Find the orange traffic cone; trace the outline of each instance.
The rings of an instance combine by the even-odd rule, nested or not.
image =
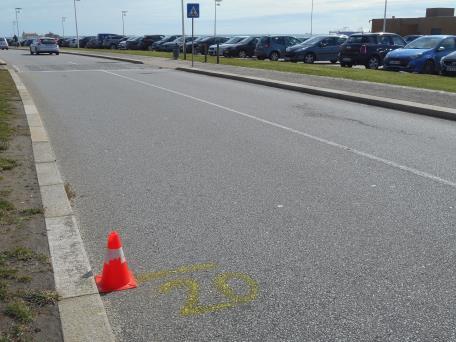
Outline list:
[[[133,275],[129,269],[123,252],[121,240],[117,232],[113,231],[108,235],[107,251],[104,262],[102,274],[95,277],[96,283],[100,292],[105,293],[129,289],[137,287],[137,283]]]

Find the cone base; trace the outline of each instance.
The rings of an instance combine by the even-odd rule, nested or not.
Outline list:
[[[102,275],[96,275],[95,277],[95,281],[97,286],[100,293],[108,293],[117,291],[121,291],[130,289],[137,288],[137,282],[133,275],[130,272],[130,278],[129,282],[125,285],[121,287],[113,289],[103,287],[102,280]]]

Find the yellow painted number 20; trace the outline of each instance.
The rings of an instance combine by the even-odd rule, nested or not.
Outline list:
[[[169,293],[174,289],[184,288],[188,289],[186,302],[180,310],[181,315],[186,316],[198,314],[202,314],[217,311],[224,309],[230,308],[237,305],[250,302],[256,299],[258,292],[258,284],[248,275],[241,273],[229,273],[222,273],[216,276],[213,281],[213,286],[229,300],[227,302],[211,305],[200,305],[199,300],[200,288],[199,284],[196,280],[188,278],[172,280],[160,286],[160,293],[165,294]],[[248,293],[244,295],[238,295],[228,283],[231,280],[241,280],[250,287]]]

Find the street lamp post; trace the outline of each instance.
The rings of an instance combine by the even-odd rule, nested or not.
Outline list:
[[[183,46],[184,60],[186,60],[186,46],[185,31],[185,27],[184,10],[184,0],[181,0],[181,4],[182,18],[182,32]]]
[[[67,18],[66,17],[62,17],[61,19],[62,27],[62,38],[65,38],[65,33],[64,22],[65,22]]]
[[[77,42],[77,46],[78,50],[80,46],[79,43],[79,34],[78,29],[77,14],[76,1],[81,1],[79,0],[74,0],[74,10],[75,20],[76,34]]]
[[[214,0],[215,7],[215,11],[214,26],[214,38],[217,34],[217,6],[221,6],[221,4],[222,0]]]
[[[16,21],[12,21],[12,25],[13,31],[12,29],[13,35],[13,36],[16,35]]]
[[[383,27],[383,32],[387,31],[386,30],[386,22],[387,18],[386,20],[387,10],[387,0],[385,0],[384,14]]]
[[[16,20],[16,25],[18,36],[18,41],[20,36],[19,26],[18,15],[22,9],[23,8],[15,8]]]
[[[125,36],[125,18],[127,14],[128,11],[124,10],[122,12],[122,28],[123,36]]]
[[[311,25],[310,33],[312,36],[313,32],[313,20],[314,4],[314,0],[312,0],[311,5],[311,21],[310,19]]]

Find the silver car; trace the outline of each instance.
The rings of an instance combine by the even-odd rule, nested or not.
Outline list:
[[[4,37],[0,37],[0,49],[2,50],[6,50],[4,49],[8,50],[9,46],[7,41]]]
[[[44,37],[40,38],[34,39],[30,46],[30,54],[35,54],[46,53],[59,55],[59,47],[55,39],[46,37]]]

